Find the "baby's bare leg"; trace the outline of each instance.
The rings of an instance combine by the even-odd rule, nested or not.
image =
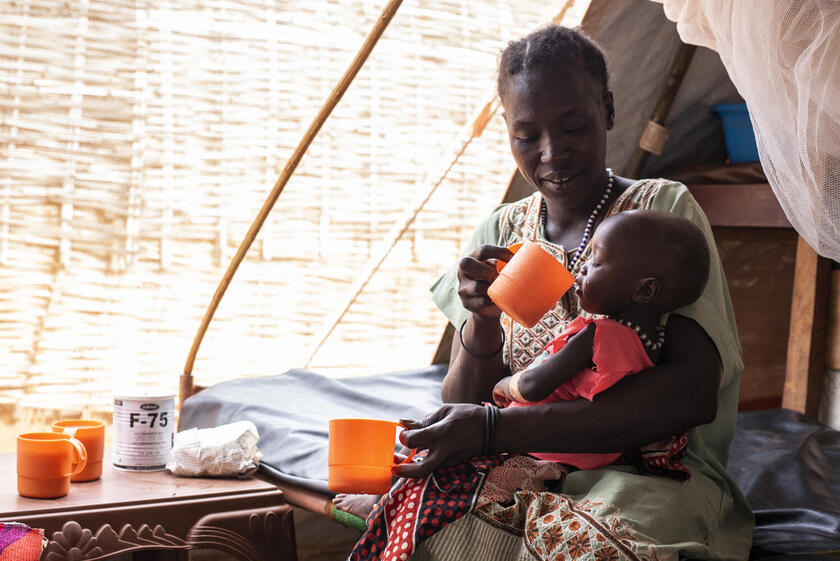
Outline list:
[[[363,519],[367,518],[373,507],[379,499],[381,495],[359,494],[338,494],[332,501],[337,509],[356,515]]]

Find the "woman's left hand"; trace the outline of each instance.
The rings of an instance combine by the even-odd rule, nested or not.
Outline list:
[[[431,473],[439,466],[481,454],[484,425],[484,407],[474,404],[455,403],[444,405],[420,421],[401,419],[401,423],[408,429],[401,433],[400,440],[406,447],[429,451],[422,461],[402,465],[393,469],[396,475],[403,477],[422,477]]]

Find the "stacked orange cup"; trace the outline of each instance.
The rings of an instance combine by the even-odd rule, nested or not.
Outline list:
[[[411,461],[416,450],[412,450],[406,459],[399,463],[394,463],[394,456],[396,428],[405,426],[395,422],[380,420],[358,419],[334,419],[329,422],[328,464],[329,469],[328,486],[331,492],[381,494],[390,490],[392,480],[392,468]]]
[[[105,424],[99,421],[79,419],[75,420],[63,420],[52,423],[52,432],[67,434],[81,441],[87,452],[87,463],[85,468],[80,472],[72,476],[71,481],[76,482],[92,481],[101,478],[104,448]]]

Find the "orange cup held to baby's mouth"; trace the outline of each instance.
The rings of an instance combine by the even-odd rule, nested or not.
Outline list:
[[[553,256],[535,242],[526,241],[507,247],[515,256],[508,262],[497,261],[498,276],[488,289],[488,295],[499,308],[518,323],[529,328],[534,326],[575,283],[574,276]]]
[[[63,420],[52,423],[51,428],[53,432],[67,434],[81,441],[88,453],[87,465],[81,472],[72,476],[71,481],[76,482],[94,481],[102,475],[102,465],[104,450],[105,426],[101,421],[77,419],[75,420]]]
[[[329,422],[329,467],[328,486],[331,491],[345,493],[383,494],[391,488],[392,468],[412,460],[414,449],[402,463],[394,463],[394,457],[397,427],[406,428],[398,423],[389,421],[361,419],[334,419]]]

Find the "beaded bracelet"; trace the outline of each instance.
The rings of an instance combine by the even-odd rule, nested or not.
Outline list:
[[[468,319],[465,319],[459,329],[459,340],[462,348],[470,355],[479,359],[489,359],[495,357],[503,349],[505,341],[504,340],[504,329],[500,326],[502,337],[502,341],[499,347],[494,352],[485,354],[481,353],[477,353],[468,348],[465,343],[463,337],[463,331]]]
[[[496,432],[499,415],[499,409],[497,406],[490,404],[485,404],[485,426],[482,450],[482,456],[488,456],[494,453],[496,446]]]

